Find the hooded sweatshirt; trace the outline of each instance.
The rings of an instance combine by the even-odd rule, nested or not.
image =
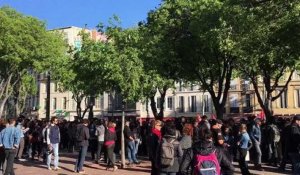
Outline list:
[[[188,149],[183,156],[182,162],[181,163],[179,173],[180,171],[183,175],[187,175],[190,174],[191,168],[195,166],[193,165],[194,161],[194,157],[199,154],[202,155],[208,155],[214,152],[215,151],[218,160],[221,167],[221,174],[224,175],[232,175],[234,171],[234,168],[231,162],[222,149],[218,148],[215,147],[212,141],[208,141],[200,140],[196,142],[195,142],[192,148]]]

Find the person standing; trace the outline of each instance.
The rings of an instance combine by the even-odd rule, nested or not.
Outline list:
[[[162,139],[162,141],[158,149],[158,156],[157,154],[159,168],[160,172],[160,175],[176,175],[179,171],[180,162],[181,158],[183,155],[183,151],[180,144],[176,138],[176,129],[174,124],[174,126],[170,123],[163,128]],[[168,156],[173,156],[173,161],[174,162],[164,162],[167,164],[163,164],[163,162]],[[168,155],[169,152],[167,151],[170,146],[173,147],[173,155],[172,154]]]
[[[289,152],[288,154],[292,162],[293,170],[293,174],[300,174],[300,116],[295,116],[293,120],[293,122],[291,126],[290,133],[290,139]]]
[[[1,131],[0,136],[0,147],[4,147],[5,155],[6,166],[5,170],[4,175],[15,175],[13,165],[14,161],[17,151],[20,141],[21,130],[15,127],[16,120],[12,118],[13,119],[9,119],[9,124],[6,128]]]
[[[18,122],[16,127],[21,130],[23,131],[20,134],[20,141],[19,146],[16,157],[17,160],[23,161],[26,159],[22,159],[23,152],[25,144],[24,135],[24,134],[26,131],[24,127],[23,126],[23,118],[19,117],[21,118],[18,118]]]
[[[79,125],[77,129],[76,134],[78,141],[78,145],[80,150],[79,151],[78,157],[76,161],[75,168],[75,172],[77,172],[81,174],[85,173],[83,169],[83,167],[89,144],[89,139],[90,137],[88,125],[89,125],[89,120],[87,119],[83,119],[83,123]]]
[[[261,150],[260,146],[261,144],[261,138],[262,134],[261,133],[261,128],[260,128],[262,121],[261,123],[261,119],[257,118],[254,121],[254,122],[250,129],[250,137],[253,143],[253,144],[255,151],[255,156],[254,163],[257,170],[263,170],[261,164],[262,153]]]
[[[51,120],[51,124],[47,129],[47,137],[46,137],[49,155],[48,153],[47,157],[47,166],[49,170],[52,170],[51,166],[51,162],[52,154],[54,154],[54,170],[56,171],[61,168],[58,167],[59,163],[59,152],[60,134],[60,130],[57,124],[58,124],[58,120],[57,117],[52,117]]]
[[[130,122],[128,121],[125,122],[124,134],[127,146],[126,144],[126,146],[128,157],[129,162],[128,164],[130,167],[133,163],[138,164],[138,162],[136,158],[135,149],[135,142],[133,133],[130,128]]]
[[[115,127],[116,127],[116,123],[109,121],[107,126],[108,128],[106,132],[105,133],[105,139],[104,146],[105,144],[108,159],[107,170],[108,170],[111,165],[113,167],[113,171],[115,171],[119,168],[115,165],[114,151],[115,147],[115,145],[117,138]]]
[[[149,159],[151,162],[151,175],[159,175],[159,170],[157,166],[158,163],[156,159],[157,154],[157,150],[158,146],[160,143],[162,138],[161,133],[162,123],[163,125],[162,121],[158,120],[154,120],[152,124],[152,130],[149,136],[148,141]]]
[[[98,126],[96,127],[96,131],[95,135],[97,136],[98,146],[97,148],[96,163],[100,163],[99,162],[101,159],[101,152],[103,147],[104,141],[105,132],[105,128],[103,124],[103,121],[99,120],[98,122]]]
[[[239,154],[239,164],[241,171],[242,175],[250,175],[251,173],[249,172],[248,165],[246,161],[246,156],[248,151],[252,146],[252,142],[251,142],[249,134],[247,132],[247,126],[245,124],[241,124],[240,129],[240,137],[238,142],[237,142]]]

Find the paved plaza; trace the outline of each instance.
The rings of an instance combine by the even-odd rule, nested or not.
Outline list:
[[[74,173],[74,165],[76,158],[76,154],[64,153],[60,155],[60,170],[56,171],[49,171],[44,163],[40,161],[36,161],[16,162],[14,168],[15,166],[15,171],[16,175],[74,175],[79,173]],[[93,163],[90,157],[87,157],[84,168],[86,175],[127,175],[131,174],[138,175],[150,175],[150,162],[146,160],[142,160],[140,165],[137,165],[129,168],[123,169],[118,169],[115,173],[111,169],[107,171],[105,165],[103,164],[100,165]],[[279,172],[277,168],[266,166],[264,166],[265,171],[253,171],[253,165],[249,165],[251,173],[258,175],[274,175],[291,174],[291,171],[289,170],[285,172]],[[239,169],[237,163],[234,163],[235,167],[236,174],[241,174]]]

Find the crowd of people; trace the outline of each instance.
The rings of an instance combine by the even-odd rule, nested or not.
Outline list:
[[[86,155],[89,152],[94,163],[106,165],[106,169],[116,171],[118,167],[115,160],[121,154],[121,133],[124,133],[126,146],[127,164],[130,167],[141,163],[137,158],[148,157],[151,162],[151,175],[181,175],[204,174],[229,175],[234,174],[233,162],[237,161],[242,174],[247,175],[251,174],[248,168],[248,161],[253,162],[256,170],[263,171],[263,162],[271,166],[278,167],[281,171],[285,170],[287,164],[292,164],[293,174],[300,174],[300,116],[296,116],[292,119],[286,118],[271,118],[267,122],[253,116],[236,121],[232,119],[226,120],[213,119],[209,120],[207,116],[190,119],[183,118],[164,121],[156,120],[139,122],[134,120],[125,121],[125,128],[122,132],[121,122],[117,120],[85,119],[71,122],[52,117],[50,122],[39,120],[30,120],[23,117],[16,119],[10,119],[6,122],[0,119],[0,170],[6,175],[14,175],[13,161],[44,161],[49,170],[59,170],[59,153],[63,150],[72,153],[78,150],[78,156],[75,163],[74,172],[84,173],[84,164]],[[51,166],[53,156],[55,158]]]

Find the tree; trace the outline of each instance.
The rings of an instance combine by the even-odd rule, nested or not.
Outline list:
[[[174,75],[172,68],[168,69],[165,65],[161,63],[162,57],[166,56],[165,60],[168,59],[168,54],[164,53],[165,50],[160,50],[156,47],[159,41],[152,35],[149,27],[144,23],[140,23],[139,30],[138,29],[140,37],[138,48],[141,52],[141,58],[143,62],[144,68],[145,73],[143,77],[143,92],[147,102],[147,108],[148,106],[148,99],[150,99],[150,103],[151,109],[155,119],[159,120],[163,120],[165,107],[165,97],[168,89],[173,88],[176,78]],[[157,94],[157,91],[160,96],[159,101],[160,106],[159,107],[159,113],[158,111],[155,98]]]
[[[91,114],[89,118],[92,118],[93,105],[89,101],[86,105],[86,108],[82,114],[81,104],[83,100],[89,97],[94,98],[105,91],[109,90],[111,86],[114,79],[114,73],[117,66],[112,60],[112,46],[108,42],[100,41],[96,41],[92,40],[88,34],[84,30],[79,34],[82,38],[82,47],[77,50],[71,51],[71,55],[67,61],[63,63],[59,63],[59,69],[54,72],[56,81],[58,81],[62,86],[64,90],[70,90],[73,94],[73,98],[77,104],[77,114],[79,118],[83,118],[89,108]]]
[[[224,2],[216,0],[199,0],[195,1],[189,0],[165,0],[161,7],[156,10],[149,13],[146,26],[148,27],[153,39],[156,43],[157,52],[165,56],[156,58],[160,59],[159,63],[170,72],[169,74],[186,81],[200,82],[202,89],[210,93],[218,118],[222,118],[232,75],[236,58],[233,49],[234,43],[232,39],[233,33],[230,26],[226,22],[224,16]]]
[[[138,50],[139,38],[140,36],[138,30],[135,28],[123,30],[118,24],[114,24],[112,21],[110,26],[106,28],[106,33],[108,37],[109,43],[113,47],[110,59],[119,67],[113,72],[115,75],[114,83],[111,89],[115,91],[121,95],[123,100],[122,115],[121,152],[122,152],[121,158],[121,162],[123,169],[125,166],[125,141],[124,137],[125,113],[125,104],[129,102],[136,102],[141,99],[142,93],[142,79],[144,71],[143,70],[143,63],[140,57],[141,53],[139,49]],[[114,16],[114,20],[119,23],[119,19]]]
[[[8,99],[11,97],[18,84],[23,84],[19,82],[24,80],[24,76],[27,76],[28,71],[31,70],[39,71],[51,67],[51,63],[57,58],[61,58],[64,54],[65,50],[63,39],[59,36],[52,33],[47,32],[44,23],[34,18],[27,16],[25,16],[8,7],[2,7],[0,10],[0,64],[0,113],[0,117],[2,117],[3,111]]]
[[[300,30],[299,9],[300,1],[245,1],[242,3],[236,3],[230,2],[231,9],[228,8],[228,13],[235,13],[235,20],[230,21],[238,32],[238,44],[236,49],[240,58],[238,65],[241,75],[250,79],[254,88],[259,104],[268,119],[272,116],[272,102],[279,98],[286,90],[294,72],[299,67],[300,45]],[[261,83],[265,92],[261,94],[260,89]],[[258,81],[262,78],[262,82]]]

